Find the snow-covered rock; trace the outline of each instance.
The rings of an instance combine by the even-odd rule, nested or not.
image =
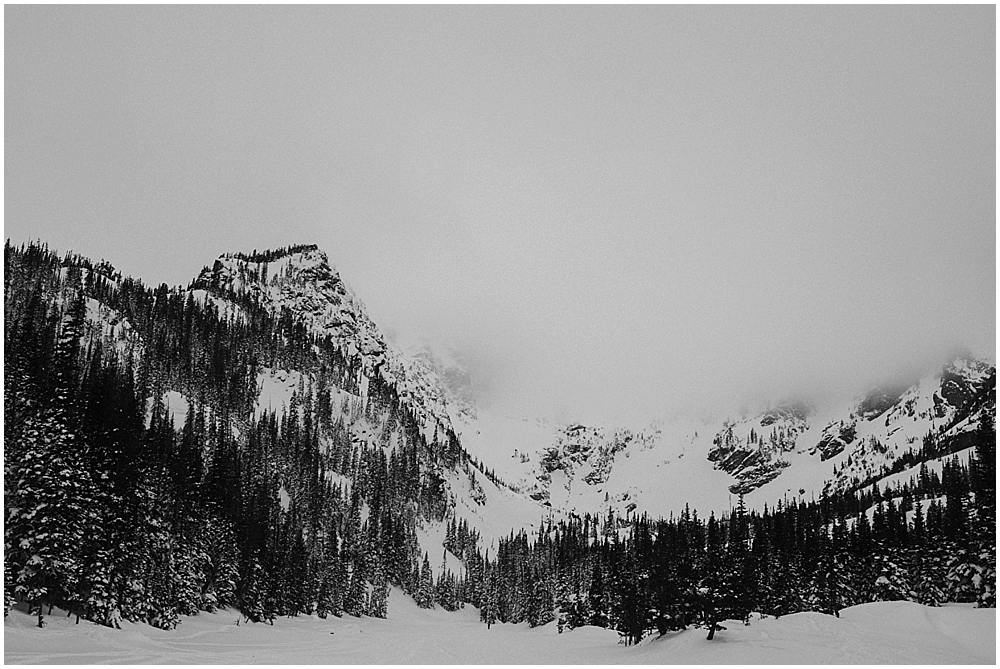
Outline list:
[[[295,322],[304,324],[310,333],[319,337],[329,336],[339,347],[344,358],[359,363],[364,375],[358,382],[362,388],[377,374],[389,382],[403,402],[425,423],[428,437],[451,430],[448,392],[428,354],[407,352],[391,344],[368,315],[362,300],[349,289],[336,270],[330,266],[327,255],[315,246],[309,245],[255,255],[227,254],[218,258],[211,267],[204,268],[192,286],[199,299],[208,299],[245,319],[239,304],[249,302],[278,317],[286,315]]]
[[[646,425],[554,425],[546,421],[500,416],[487,411],[457,423],[463,445],[503,479],[540,502],[568,512],[643,512],[666,516],[688,505],[702,513],[726,511],[742,493],[748,506],[758,509],[784,499],[819,497],[824,489],[856,487],[890,475],[893,464],[910,449],[918,450],[929,434],[943,451],[953,452],[966,445],[984,413],[995,414],[995,367],[990,362],[963,355],[904,388],[879,388],[852,400],[818,406],[795,402],[784,402],[753,415],[718,421],[662,420]]]

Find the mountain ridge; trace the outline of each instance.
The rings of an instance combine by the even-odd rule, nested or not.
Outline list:
[[[72,253],[60,258],[42,246],[5,246],[5,446],[6,555],[5,602],[27,604],[44,624],[43,603],[58,604],[108,626],[139,619],[169,630],[183,615],[235,604],[254,622],[301,613],[385,616],[388,586],[396,585],[423,607],[476,605],[489,620],[546,624],[560,609],[574,627],[593,613],[602,627],[611,619],[630,643],[643,635],[620,604],[574,599],[553,571],[553,545],[562,541],[577,593],[624,592],[615,551],[639,549],[654,526],[657,542],[691,532],[693,570],[708,579],[721,564],[710,559],[731,531],[729,550],[737,551],[752,519],[758,533],[778,514],[822,517],[816,498],[837,500],[839,532],[854,522],[849,540],[864,543],[864,515],[873,509],[876,535],[898,541],[897,524],[907,524],[907,496],[947,491],[947,514],[953,528],[978,527],[983,496],[983,439],[995,415],[995,365],[965,357],[902,391],[883,392],[834,409],[784,403],[737,421],[657,420],[641,426],[568,424],[500,416],[470,399],[471,377],[456,356],[435,354],[433,347],[396,344],[384,335],[317,246],[301,245],[262,253],[222,255],[185,288],[151,287]],[[957,565],[954,593],[993,601],[967,574],[993,574],[982,560]],[[700,587],[668,597],[676,624],[691,622]],[[927,526],[953,540],[939,501],[929,498]],[[885,591],[868,583],[863,602]],[[815,545],[783,548],[811,556]],[[977,507],[960,500],[973,489]],[[830,605],[806,600],[791,607]],[[705,530],[717,538],[700,546]]]
[[[403,400],[412,404],[419,418],[437,423],[425,436],[433,440],[436,430],[463,432],[454,422],[452,414],[462,417],[468,431],[476,428],[476,404],[445,378],[449,373],[468,376],[468,372],[452,360],[448,371],[436,360],[429,343],[410,343],[405,349],[392,345],[368,316],[362,301],[346,285],[324,251],[314,244],[302,244],[273,251],[222,254],[211,268],[205,267],[191,286],[240,301],[248,296],[278,313],[287,308],[317,333],[332,334],[347,357],[359,357],[367,374],[378,374],[395,387]],[[987,392],[979,401],[995,411],[995,366],[962,349],[939,371],[915,380],[876,387],[854,400],[846,415],[827,419],[817,440],[807,418],[816,412],[809,403],[798,400],[774,403],[752,418],[724,418],[704,456],[714,467],[734,477],[727,494],[734,496],[769,490],[791,464],[782,454],[807,453],[830,463],[829,476],[822,481],[800,482],[782,492],[819,494],[830,485],[841,488],[867,480],[906,450],[896,443],[891,454],[879,438],[889,434],[856,436],[858,420],[870,423],[903,402],[915,402],[915,387],[928,379],[942,377],[932,396],[937,419],[962,420],[957,413],[974,392],[958,361],[968,362],[980,376],[992,366],[994,377],[992,405]],[[595,440],[596,458],[592,462],[588,451],[571,453],[565,460],[557,456],[572,425],[557,429],[552,443],[540,444],[535,454],[537,465],[533,480],[524,474],[509,482],[535,501],[551,504],[551,476],[571,478],[585,464],[580,480],[590,486],[606,483],[619,455],[628,451],[628,440],[639,438],[648,450],[662,433],[663,419],[655,419],[647,426],[587,427],[591,432],[608,433],[609,438]],[[635,500],[637,492],[635,485],[612,491],[599,487],[609,504],[557,509],[563,511],[645,510]],[[497,454],[477,449],[476,458],[488,467],[498,467]],[[914,426],[907,426],[908,445],[914,444]],[[679,503],[671,509],[656,507],[661,514],[679,510]],[[782,495],[772,493],[767,501],[774,504]],[[877,439],[862,447],[863,436]],[[852,453],[836,458],[853,444]],[[739,437],[732,434],[740,425],[744,428]],[[522,460],[527,456],[523,447],[517,457]],[[701,434],[713,427],[707,422]],[[851,457],[850,466],[840,462]]]

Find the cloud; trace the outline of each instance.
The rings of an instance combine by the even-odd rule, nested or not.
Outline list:
[[[727,405],[793,392],[848,392],[960,344],[995,357],[995,10],[985,7],[664,7],[287,7],[283,8],[17,7],[8,12],[6,212],[7,235],[104,258],[151,283],[184,284],[219,252],[320,243],[381,324],[461,344],[494,400],[512,410],[590,416]]]

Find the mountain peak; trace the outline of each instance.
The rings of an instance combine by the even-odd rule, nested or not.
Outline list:
[[[430,420],[447,430],[452,428],[448,408],[449,394],[437,371],[437,364],[429,357],[401,351],[387,343],[385,336],[367,314],[364,304],[345,284],[336,270],[330,266],[327,255],[315,245],[297,245],[272,251],[224,254],[217,259],[212,267],[204,268],[192,286],[237,303],[249,303],[278,316],[288,312],[294,321],[304,324],[310,333],[322,338],[328,336],[339,345],[345,359],[358,361],[366,377],[380,376],[392,385],[399,396],[422,421]]]
[[[346,286],[337,271],[330,266],[327,255],[315,245],[296,245],[262,252],[222,254],[211,267],[205,267],[192,285],[192,289],[199,289],[240,302],[248,301],[275,314],[280,314],[286,309],[317,336],[330,336],[341,345],[348,357],[361,356],[366,369],[373,370],[381,365],[386,347],[383,337],[367,314],[364,305]]]
[[[249,254],[238,252],[224,254],[219,258],[232,258],[240,260],[250,263],[266,263],[295,255],[302,255],[316,253],[325,261],[327,261],[326,255],[314,244],[300,244],[259,252],[255,250]]]

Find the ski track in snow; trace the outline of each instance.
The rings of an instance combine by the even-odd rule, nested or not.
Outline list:
[[[839,618],[812,612],[759,620],[755,615],[749,627],[730,620],[710,643],[701,628],[648,638],[633,648],[622,646],[616,632],[588,626],[559,634],[554,623],[531,630],[526,624],[486,626],[478,621],[478,611],[471,606],[454,613],[420,609],[398,589],[391,590],[388,620],[349,617],[321,619],[311,616],[277,619],[274,625],[237,623],[238,612],[228,610],[184,618],[177,630],[163,631],[142,624],[124,623],[119,631],[57,615],[48,618],[45,630],[34,627],[35,618],[15,609],[4,623],[5,663],[246,664],[805,664],[996,664],[996,609],[975,609],[965,605],[932,608],[909,602],[879,602],[844,609]]]

